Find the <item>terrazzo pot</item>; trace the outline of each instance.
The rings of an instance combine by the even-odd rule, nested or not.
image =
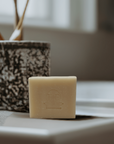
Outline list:
[[[48,43],[43,42],[25,41],[11,41],[13,42],[7,41],[1,41],[0,44],[0,109],[13,111],[28,112],[29,112],[29,102],[28,97],[29,99],[28,92],[28,78],[32,76],[49,76],[50,72],[50,65],[49,61],[50,53],[50,44]]]

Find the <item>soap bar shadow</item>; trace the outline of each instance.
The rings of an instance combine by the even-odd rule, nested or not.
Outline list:
[[[78,116],[80,115],[76,116],[75,120],[87,120],[95,118],[96,117],[90,116]]]
[[[15,112],[9,116],[19,118],[25,118],[23,119],[28,118],[26,119],[30,118],[29,115],[29,113],[16,112]]]
[[[95,118],[91,116],[78,116],[80,115],[77,116],[73,119],[65,119],[53,118],[55,119],[51,118],[52,119],[47,118],[43,118],[43,120],[53,120],[66,121],[80,121],[87,120]],[[30,118],[29,113],[21,113],[23,112],[19,113],[21,112],[17,113],[13,112],[15,113],[11,114],[12,117],[18,118],[22,118],[26,119],[24,118],[30,119],[28,118],[33,119],[38,119],[36,118]]]
[[[66,121],[81,121],[85,120],[83,121],[88,120],[96,118],[92,116],[77,116],[73,119],[69,119],[65,118],[67,119],[54,118],[43,118],[46,120],[53,120]]]

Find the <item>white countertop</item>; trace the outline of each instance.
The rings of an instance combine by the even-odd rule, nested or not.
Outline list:
[[[20,113],[14,112],[9,114],[9,115],[4,122],[3,126],[0,127],[0,140],[5,144],[9,141],[12,143],[17,143],[15,144],[22,143],[20,144],[28,143],[28,144],[32,142],[34,144],[34,143],[47,144],[47,143],[54,144],[73,144],[78,143],[80,144],[84,143],[91,144],[98,143],[103,144],[101,143],[109,144],[114,143],[114,139],[113,134],[114,136],[114,118],[108,118],[88,117],[77,117],[76,119],[72,120],[49,119],[33,119],[29,118],[29,114],[25,113]],[[7,116],[8,114],[10,112],[7,112]]]
[[[26,144],[24,143],[31,144],[49,144],[83,144],[94,144],[98,143],[103,144],[113,144],[114,142],[114,82],[78,82],[77,91],[77,95],[76,100],[77,98],[76,107],[76,114],[81,115],[89,115],[84,117],[83,116],[79,116],[74,119],[70,120],[50,119],[30,119],[28,113],[23,113],[4,111],[0,111],[0,143],[6,144],[7,143]]]

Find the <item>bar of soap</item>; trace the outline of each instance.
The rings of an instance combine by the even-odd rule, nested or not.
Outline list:
[[[77,78],[74,76],[69,76],[65,77],[30,77],[29,80],[29,102],[30,118],[53,118],[68,119],[75,118],[76,99],[76,86]]]

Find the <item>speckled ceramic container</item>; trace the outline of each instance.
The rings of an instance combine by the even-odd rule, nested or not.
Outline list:
[[[49,60],[50,56],[50,44],[45,42],[23,41],[15,41],[11,42],[7,41],[0,41],[0,109],[8,110],[12,111],[16,111],[27,112],[29,111],[28,88],[28,78],[32,76],[49,76],[50,72],[50,64]]]

